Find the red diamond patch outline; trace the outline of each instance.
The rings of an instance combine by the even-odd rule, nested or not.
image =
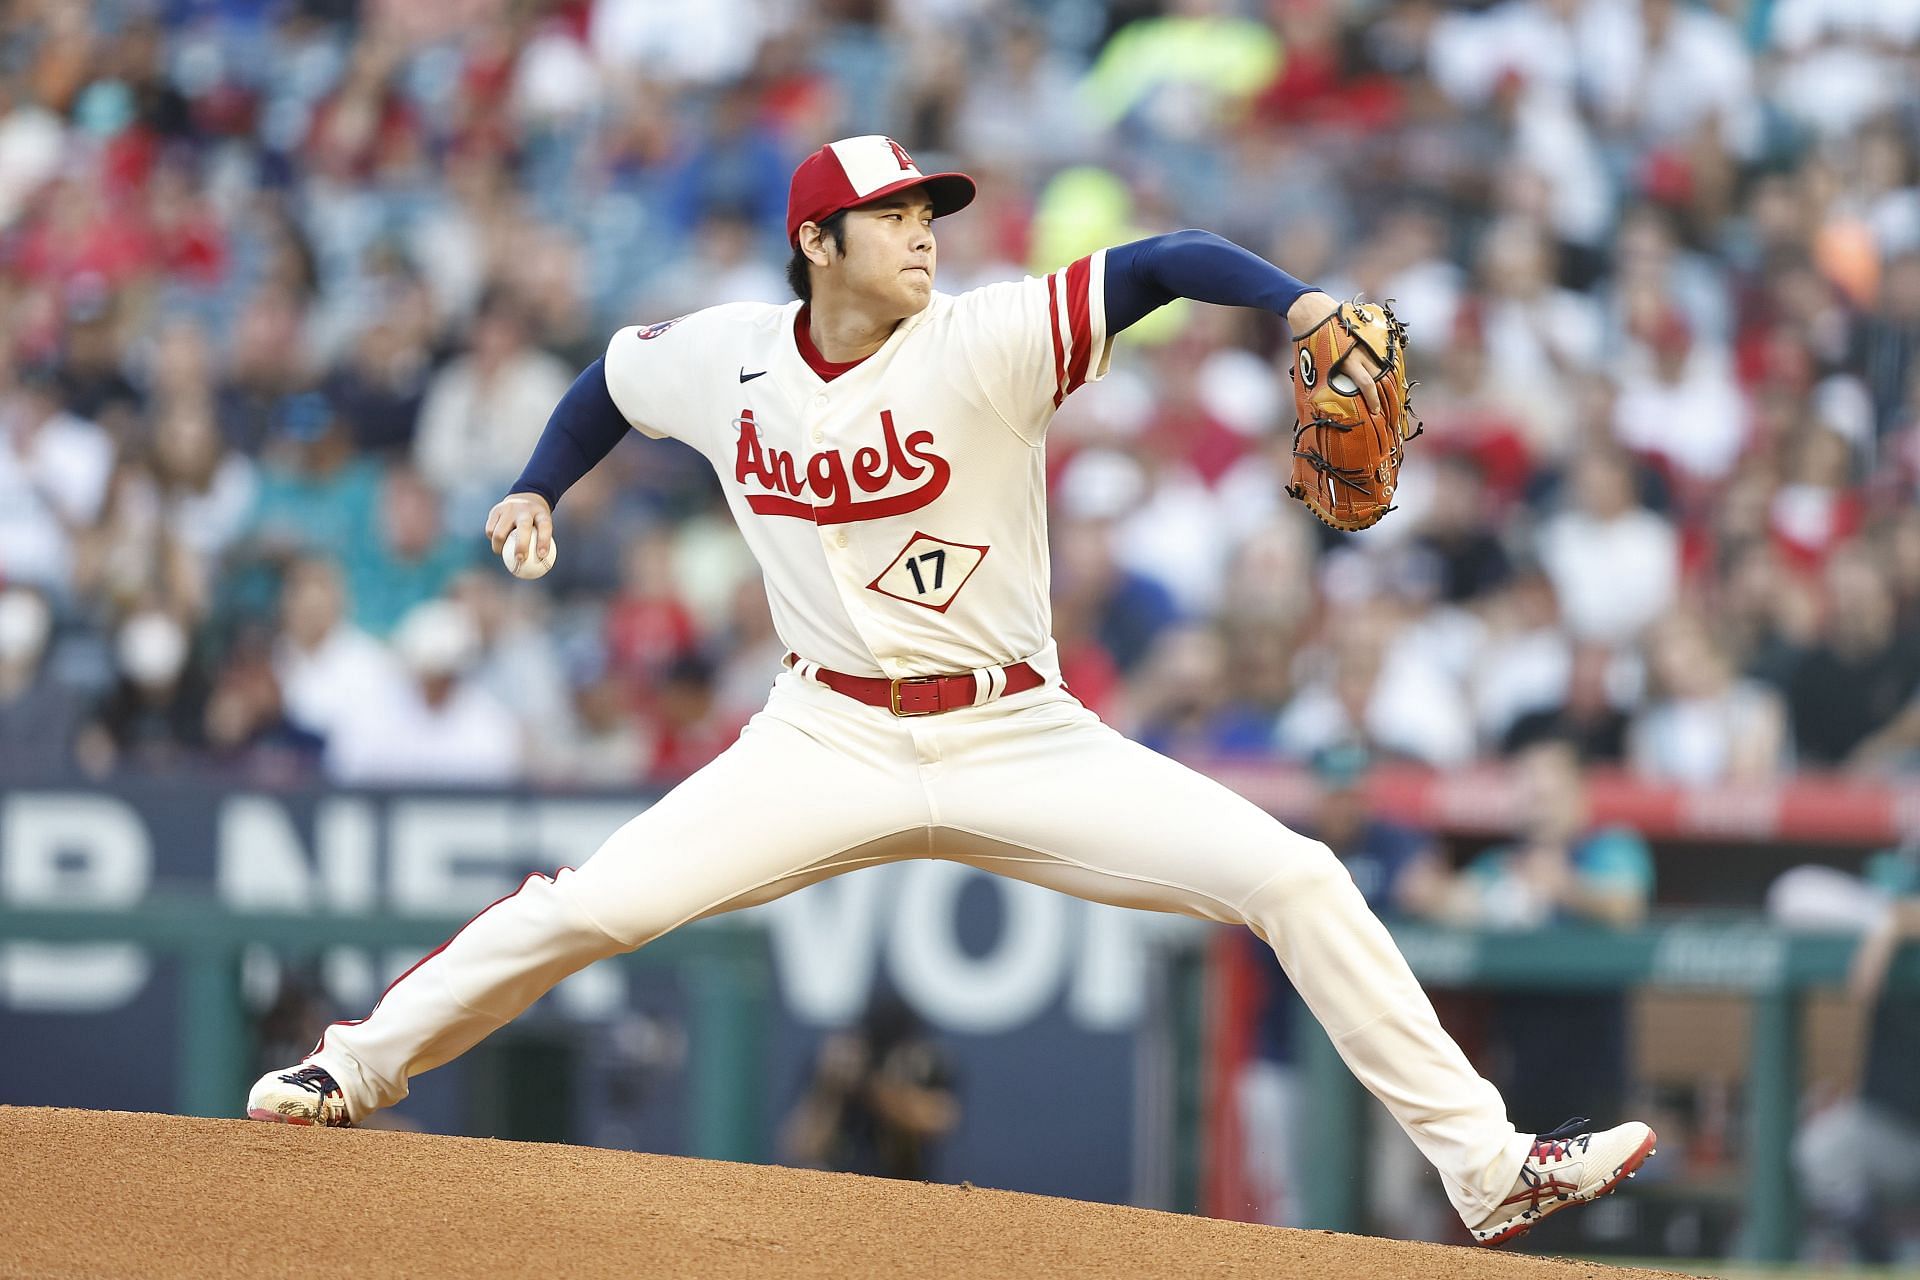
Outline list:
[[[988,553],[989,546],[957,543],[917,531],[890,565],[867,588],[888,597],[944,614]],[[946,581],[953,572],[945,560],[952,556],[954,567],[964,566],[948,591]],[[936,576],[930,585],[929,572]],[[916,592],[915,585],[925,589]]]

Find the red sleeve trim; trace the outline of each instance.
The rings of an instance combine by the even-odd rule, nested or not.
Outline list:
[[[1054,363],[1055,387],[1053,403],[1057,409],[1065,398],[1065,354],[1059,315],[1059,298],[1057,288],[1057,273],[1051,273],[1044,279],[1047,291]]]
[[[1067,271],[1067,287],[1070,329],[1073,344],[1071,357],[1068,362],[1068,378],[1061,398],[1084,385],[1088,373],[1092,344],[1091,338],[1089,286],[1091,273],[1091,258],[1085,256],[1071,264]]]

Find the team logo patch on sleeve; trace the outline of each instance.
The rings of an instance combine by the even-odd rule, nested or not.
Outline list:
[[[680,321],[684,316],[640,327],[635,334],[639,340],[648,340],[658,337]]]
[[[989,547],[949,542],[916,531],[912,539],[882,574],[867,587],[881,594],[944,613],[987,554]]]

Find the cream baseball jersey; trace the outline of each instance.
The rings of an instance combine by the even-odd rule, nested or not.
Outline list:
[[[1103,309],[1103,250],[1044,277],[990,285],[956,296],[935,293],[924,310],[900,323],[879,351],[828,383],[801,355],[793,329],[801,304],[727,304],[658,324],[622,329],[610,341],[604,364],[608,392],[632,425],[649,436],[677,438],[703,453],[718,474],[733,513],[764,574],[775,626],[789,648],[806,660],[849,673],[893,678],[1000,666],[1031,658],[1052,676],[1043,446],[1048,423],[1068,393],[1105,373],[1111,353]]]

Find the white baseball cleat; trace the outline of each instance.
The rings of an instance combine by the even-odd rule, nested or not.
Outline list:
[[[348,1127],[352,1124],[340,1086],[328,1072],[318,1066],[304,1065],[269,1073],[256,1082],[249,1094],[247,1112],[248,1119],[265,1122],[332,1127]]]
[[[1477,1244],[1490,1247],[1507,1243],[1528,1231],[1548,1215],[1569,1206],[1591,1201],[1616,1189],[1656,1152],[1657,1134],[1643,1122],[1629,1122],[1597,1133],[1584,1128],[1592,1122],[1583,1118],[1569,1121],[1551,1132],[1538,1135],[1509,1195],[1479,1222],[1467,1224]]]

